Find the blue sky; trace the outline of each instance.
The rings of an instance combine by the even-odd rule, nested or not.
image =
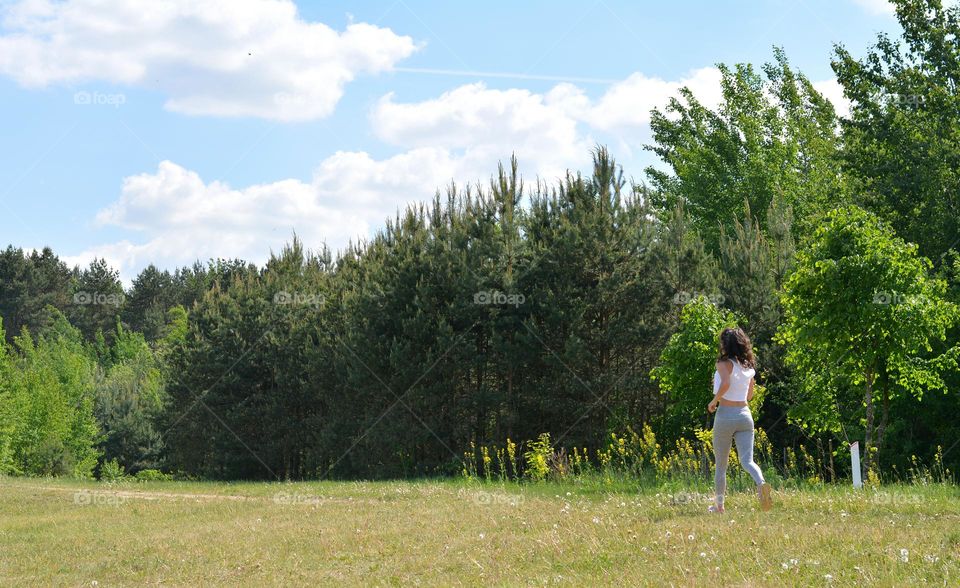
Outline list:
[[[0,1],[0,241],[28,248],[50,246],[72,263],[86,264],[95,256],[106,257],[128,281],[150,262],[169,268],[212,257],[240,257],[259,262],[296,232],[313,248],[326,241],[333,249],[376,230],[387,215],[409,202],[430,197],[437,185],[483,179],[516,149],[526,177],[556,178],[565,169],[583,168],[596,141],[608,144],[629,175],[639,179],[652,157],[641,148],[649,139],[647,111],[686,84],[708,103],[715,99],[715,63],[767,62],[775,44],[829,96],[836,91],[829,64],[833,43],[841,43],[860,55],[880,31],[899,31],[884,0],[766,0],[723,2],[532,1],[475,3],[384,0],[347,3],[266,0],[134,2],[130,0]]]

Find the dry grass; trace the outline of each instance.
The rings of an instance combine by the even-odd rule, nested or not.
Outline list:
[[[0,585],[114,586],[119,585],[310,585],[338,583],[372,585],[857,585],[958,585],[960,578],[960,494],[955,487],[896,487],[858,492],[837,488],[779,492],[775,511],[762,513],[748,493],[730,496],[726,515],[708,515],[701,496],[594,492],[576,485],[500,486],[447,482],[255,484],[165,483],[106,485],[70,481],[0,478]]]

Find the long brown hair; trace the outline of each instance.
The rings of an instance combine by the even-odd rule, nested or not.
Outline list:
[[[755,360],[750,339],[740,327],[734,328],[725,328],[721,333],[719,339],[719,345],[718,362],[733,358],[743,366],[749,368],[755,368]]]

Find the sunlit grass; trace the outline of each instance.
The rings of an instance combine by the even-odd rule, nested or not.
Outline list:
[[[865,583],[888,585],[955,585],[960,574],[960,492],[953,486],[895,486],[859,491],[836,487],[779,491],[775,511],[762,513],[749,492],[730,495],[726,515],[707,515],[708,494],[701,488],[631,488],[625,481],[611,491],[601,483],[484,484],[454,480],[410,482],[210,483],[176,482],[127,483],[110,485],[63,480],[0,478],[0,585],[174,585],[227,584],[285,585],[341,582],[370,585],[489,585],[672,584],[687,585],[851,585]]]

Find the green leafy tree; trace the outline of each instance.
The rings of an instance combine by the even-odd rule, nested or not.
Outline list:
[[[666,163],[668,170],[649,167],[647,173],[654,187],[658,206],[667,211],[682,203],[706,242],[709,251],[717,253],[719,245],[718,225],[729,226],[744,215],[746,202],[751,210],[765,212],[778,194],[793,209],[799,222],[793,228],[796,235],[811,227],[820,211],[842,200],[843,190],[837,154],[839,140],[837,132],[838,121],[833,105],[819,93],[805,76],[792,68],[782,50],[774,49],[775,62],[763,66],[763,74],[756,72],[751,65],[740,64],[731,69],[721,64],[723,102],[715,111],[706,107],[686,88],[682,89],[680,98],[672,98],[664,111],[653,110],[651,122],[655,144],[648,147]]]
[[[940,0],[892,0],[903,32],[899,40],[883,33],[864,58],[856,59],[842,46],[836,46],[833,68],[845,94],[852,101],[850,118],[843,123],[843,163],[858,203],[883,218],[906,240],[918,244],[920,253],[938,263],[948,249],[957,247],[960,236],[960,113],[960,44],[960,6],[945,8]]]
[[[189,330],[189,317],[188,313],[183,306],[177,305],[166,311],[166,322],[161,332],[161,336],[157,343],[158,351],[165,356],[175,347],[185,341]]]
[[[19,422],[20,416],[15,409],[15,403],[12,367],[8,353],[8,347],[4,330],[2,317],[0,317],[0,473],[10,473],[15,471],[12,447],[14,433],[21,428]]]
[[[666,409],[661,426],[662,430],[670,438],[689,435],[697,428],[710,428],[710,417],[705,408],[712,397],[713,376],[717,357],[719,336],[724,328],[737,326],[738,320],[735,314],[720,308],[705,297],[698,297],[686,304],[682,309],[679,329],[670,338],[660,355],[658,365],[651,371],[651,376],[659,385],[660,390],[667,398]],[[763,388],[755,385],[755,394],[751,404],[754,414],[758,412],[763,399]]]
[[[17,352],[13,360],[10,401],[14,415],[10,446],[13,472],[31,475],[70,475],[78,477],[90,477],[100,455],[97,449],[99,429],[93,413],[96,362],[84,346],[81,334],[56,310],[52,309],[50,326],[42,331],[35,342],[26,329],[15,341]]]
[[[945,389],[943,372],[957,367],[958,348],[941,349],[948,329],[957,321],[957,306],[945,299],[946,283],[930,276],[931,262],[917,254],[917,246],[903,241],[892,229],[873,215],[854,206],[834,210],[799,253],[795,271],[787,281],[783,295],[784,321],[778,336],[788,349],[786,360],[795,370],[802,389],[790,417],[805,427],[820,431],[838,431],[853,417],[859,417],[865,436],[866,468],[875,465],[890,416],[891,399],[907,395],[919,400],[925,390]],[[861,410],[851,414],[850,404],[859,405]],[[881,410],[879,419],[874,415],[877,405]]]

